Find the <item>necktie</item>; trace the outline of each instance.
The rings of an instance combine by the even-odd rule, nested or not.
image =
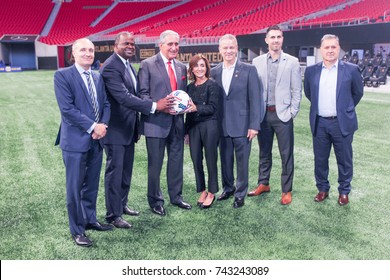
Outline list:
[[[91,75],[90,72],[86,71],[82,74],[85,74],[87,79],[88,87],[88,91],[91,98],[92,103],[94,111],[95,117],[95,122],[98,122],[99,120],[99,116],[98,105],[97,101],[95,97],[94,88],[93,90],[92,82],[90,76]]]
[[[129,62],[127,60],[126,62],[126,66],[131,78],[133,83],[134,89],[136,92],[137,83],[134,72],[133,71],[130,66]]]
[[[177,90],[177,86],[176,79],[172,66],[171,67],[172,62],[170,61],[167,62],[168,66],[168,71],[171,87],[172,91],[173,91]]]

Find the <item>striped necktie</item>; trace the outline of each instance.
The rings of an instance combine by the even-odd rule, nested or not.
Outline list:
[[[92,85],[91,76],[90,78],[91,73],[88,71],[86,71],[82,74],[85,74],[87,79],[88,87],[88,91],[91,98],[92,103],[94,111],[95,118],[95,122],[98,122],[100,117],[99,116],[98,104],[95,95],[94,90]]]
[[[126,61],[126,66],[131,78],[133,83],[134,88],[135,92],[137,87],[137,82],[135,76],[135,74],[131,68],[129,63],[130,62]]]

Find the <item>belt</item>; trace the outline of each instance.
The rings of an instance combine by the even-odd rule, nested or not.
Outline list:
[[[267,106],[266,109],[267,111],[274,112],[276,111],[276,106],[274,105],[270,105],[272,106]]]
[[[318,116],[321,118],[329,120],[333,120],[337,118],[337,116],[326,116],[328,117]]]

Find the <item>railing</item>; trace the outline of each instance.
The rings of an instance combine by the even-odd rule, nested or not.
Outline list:
[[[302,22],[294,24],[291,25],[291,30],[304,29],[319,28],[332,27],[349,26],[354,25],[369,24],[371,19],[367,16],[364,17],[356,18],[341,19],[324,21],[314,22]]]
[[[180,45],[218,45],[220,36],[200,37],[191,38],[183,36],[182,36],[180,41]],[[157,36],[146,37],[145,35],[135,35],[135,40],[136,44],[153,44],[158,45],[159,37]],[[96,35],[94,36],[90,36],[91,41],[109,41],[114,40],[116,35]]]

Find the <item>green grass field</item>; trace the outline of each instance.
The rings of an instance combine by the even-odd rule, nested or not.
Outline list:
[[[358,107],[359,128],[354,139],[354,181],[349,205],[341,208],[337,203],[337,169],[333,154],[331,158],[330,182],[332,186],[329,199],[322,203],[316,203],[312,200],[317,192],[314,181],[312,143],[308,120],[309,102],[303,97],[301,110],[295,122],[295,171],[293,201],[289,206],[280,206],[280,161],[275,148],[270,193],[254,198],[247,198],[244,208],[232,209],[232,201],[215,202],[212,208],[203,210],[196,207],[197,194],[188,145],[185,150],[184,198],[194,206],[190,212],[172,206],[166,199],[167,217],[159,217],[150,211],[146,200],[147,162],[144,138],[136,146],[135,167],[129,205],[142,212],[139,217],[125,217],[134,227],[130,230],[115,230],[111,232],[88,232],[95,245],[91,248],[81,248],[74,245],[69,233],[65,197],[65,175],[60,148],[54,146],[60,120],[59,110],[54,96],[52,71],[33,71],[35,72],[0,73],[0,210],[0,259],[33,260],[61,259],[160,260],[231,260],[372,260],[390,259],[389,161],[390,141],[390,94],[366,93]],[[258,145],[253,141],[250,168],[250,190],[257,184]],[[98,203],[98,219],[103,221],[105,212],[103,177],[102,175]],[[165,198],[168,198],[164,174],[162,183]]]

